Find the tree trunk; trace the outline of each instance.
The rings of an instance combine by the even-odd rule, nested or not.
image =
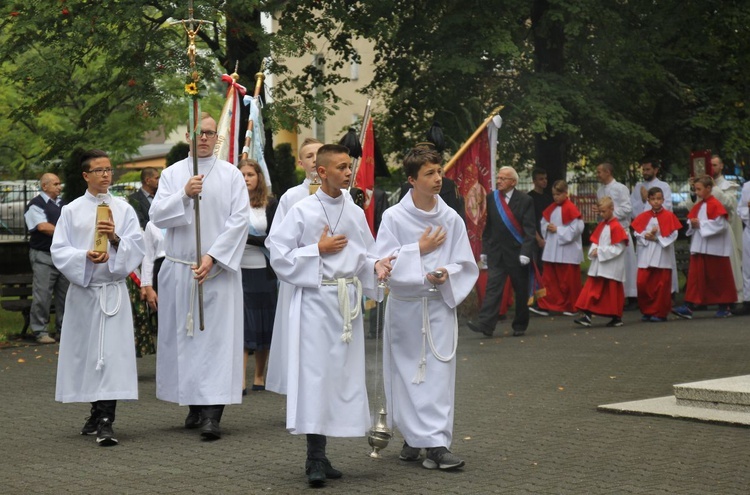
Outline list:
[[[548,0],[534,0],[531,13],[532,29],[534,39],[535,71],[538,76],[543,77],[547,74],[563,74],[565,65],[564,52],[565,36],[563,23],[559,20],[552,20],[550,13],[550,4]],[[548,174],[548,191],[555,180],[565,180],[567,167],[567,136],[555,129],[548,127],[546,133],[536,133],[535,138],[535,158],[537,166],[545,169]]]

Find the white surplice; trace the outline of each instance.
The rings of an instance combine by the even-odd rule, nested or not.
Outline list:
[[[678,237],[679,231],[675,230],[668,236],[663,236],[658,232],[659,226],[657,218],[653,217],[642,232],[633,232],[638,244],[637,256],[638,260],[638,268],[647,268],[651,267],[658,268],[669,269],[676,272],[676,266],[674,248],[674,243]],[[649,241],[644,236],[655,229],[657,230],[656,241]]]
[[[125,278],[140,264],[144,254],[142,234],[136,213],[126,201],[107,195],[107,199],[120,243],[117,249],[109,246],[109,261],[96,265],[85,256],[93,247],[98,199],[87,191],[84,195],[63,208],[54,233],[51,249],[52,260],[61,273],[71,282],[67,293],[60,345],[56,390],[56,400],[62,402],[92,402],[102,400],[138,399],[138,390],[134,334],[131,308]]]
[[[421,448],[451,446],[453,431],[456,362],[455,351],[457,333],[456,308],[472,290],[479,273],[470,245],[463,219],[438,196],[436,207],[428,212],[414,207],[411,189],[399,203],[384,212],[375,248],[376,258],[396,255],[389,283],[391,292],[387,303],[384,334],[383,365],[386,400],[388,405],[388,416],[410,446]],[[442,227],[448,232],[446,240],[436,251],[420,256],[419,239],[428,226],[433,228]],[[426,273],[444,267],[448,273],[446,283],[436,286],[439,292],[430,292],[431,285],[426,279]]]
[[[247,238],[249,201],[246,186],[239,170],[229,163],[212,157],[199,159],[199,173],[204,175],[200,204],[201,246],[202,254],[208,254],[217,260],[203,284],[205,330],[199,330],[198,292],[194,286],[194,274],[190,265],[196,263],[196,251],[193,200],[184,194],[184,186],[193,175],[191,156],[163,170],[158,190],[150,210],[150,219],[157,227],[166,229],[164,244],[166,258],[159,273],[159,327],[157,353],[157,398],[183,405],[209,405],[242,403],[243,364],[243,295],[239,265]]]
[[[546,242],[542,257],[543,262],[574,264],[579,264],[583,261],[582,238],[582,234],[585,226],[583,221],[579,218],[574,219],[566,225],[563,225],[562,218],[562,208],[558,206],[552,211],[549,222],[543,217],[541,220],[541,227],[542,235]],[[551,232],[547,231],[547,226],[551,223],[557,227],[556,232]]]
[[[288,323],[288,313],[292,295],[295,287],[279,279],[277,302],[270,350],[269,354],[267,375],[265,385],[266,389],[281,394],[287,394],[287,368],[286,357],[288,353],[287,345],[288,341],[287,331]],[[302,183],[287,190],[280,198],[269,233],[279,226],[290,209],[298,202],[310,195],[309,186],[311,181],[306,178]]]
[[[686,236],[691,237],[690,252],[716,256],[731,257],[733,249],[732,234],[728,220],[723,216],[718,216],[713,219],[708,219],[706,205],[699,202],[700,206],[697,216],[699,223],[698,229],[694,229],[689,221],[687,223],[687,229]]]
[[[609,225],[605,225],[600,234],[598,244],[592,243],[589,248],[588,255],[591,262],[588,272],[588,276],[595,276],[623,282],[626,276],[625,272],[626,258],[623,254],[627,251],[624,241],[613,245],[611,242],[611,231]],[[596,248],[597,256],[592,258],[591,255]]]
[[[615,279],[623,282],[625,297],[637,297],[637,260],[635,254],[634,244],[630,235],[629,226],[631,221],[632,209],[632,205],[630,199],[630,193],[627,187],[613,179],[609,184],[601,185],[597,191],[597,199],[608,196],[613,200],[614,206],[614,216],[622,226],[628,236],[630,242],[625,246],[624,267],[625,279]]]
[[[334,198],[320,190],[295,204],[279,224],[273,226],[266,242],[271,254],[271,264],[279,279],[295,287],[288,310],[286,355],[283,362],[287,368],[287,429],[294,434],[319,434],[340,437],[364,436],[371,425],[365,379],[364,334],[360,310],[361,298],[352,279],[356,277],[364,288],[373,296],[376,283],[374,271],[375,259],[368,256],[368,248],[374,243],[362,209],[353,203],[346,192]],[[330,226],[329,235],[346,235],[348,242],[345,248],[337,253],[321,255],[317,245],[326,225]],[[344,313],[351,317],[350,327],[345,324]],[[351,340],[346,342],[344,336],[349,335]]]

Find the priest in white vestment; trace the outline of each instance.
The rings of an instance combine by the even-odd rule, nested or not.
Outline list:
[[[221,437],[220,422],[225,404],[241,404],[243,377],[243,294],[239,267],[248,231],[249,200],[244,180],[238,169],[230,163],[217,158],[213,153],[217,139],[216,121],[205,113],[200,120],[197,155],[199,175],[193,176],[192,156],[176,163],[163,171],[157,193],[150,210],[150,218],[154,225],[166,230],[164,242],[165,258],[159,274],[159,295],[156,394],[159,399],[191,407],[185,422],[185,428],[200,428],[203,440],[215,440]],[[196,196],[200,197],[201,266],[196,268],[196,250],[194,204]],[[199,329],[198,283],[202,285],[205,329]]]
[[[91,402],[91,414],[80,434],[96,435],[98,445],[109,446],[118,444],[112,428],[117,400],[138,400],[138,387],[132,314],[125,279],[141,262],[144,252],[142,234],[136,213],[127,201],[111,196],[108,191],[112,176],[112,166],[105,152],[92,149],[81,158],[83,176],[89,186],[84,195],[63,208],[54,233],[51,249],[52,262],[70,282],[65,305],[65,316],[60,344],[56,390],[56,400],[62,402]],[[111,214],[110,220],[97,221],[97,208],[100,203],[107,203]],[[94,250],[95,230],[107,236],[101,253]]]
[[[404,170],[412,187],[398,204],[384,211],[375,248],[376,257],[396,256],[390,280],[390,294],[386,309],[383,354],[384,384],[389,417],[404,437],[405,443],[399,458],[408,461],[419,461],[422,447],[428,450],[422,465],[429,469],[454,469],[464,466],[464,461],[449,450],[453,435],[456,363],[458,328],[456,308],[472,290],[479,274],[463,219],[438,196],[442,184],[441,157],[433,148],[419,146],[408,153],[404,161]]]

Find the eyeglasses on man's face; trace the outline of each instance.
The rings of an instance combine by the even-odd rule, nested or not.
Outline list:
[[[200,130],[198,133],[199,137],[213,138],[213,137],[217,136],[217,132],[216,131],[204,130]]]
[[[512,177],[497,177],[497,180],[500,181],[507,181],[516,180]]]
[[[88,173],[93,174],[97,176],[110,175],[112,174],[113,170],[112,168],[96,168],[98,169],[89,170]]]

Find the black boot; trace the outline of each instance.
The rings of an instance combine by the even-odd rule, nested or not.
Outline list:
[[[185,420],[185,425],[184,425],[186,429],[192,429],[199,428],[202,422],[201,413],[202,406],[189,405],[189,413]]]
[[[203,406],[201,410],[202,423],[201,424],[201,435],[202,439],[209,441],[221,439],[221,432],[220,423],[224,408],[224,405],[211,405],[209,406]]]
[[[337,479],[342,477],[341,471],[334,469],[327,458],[326,453],[327,437],[323,435],[313,434],[307,434],[307,451],[306,472],[309,484],[314,487],[319,487],[324,485],[326,479]]]

